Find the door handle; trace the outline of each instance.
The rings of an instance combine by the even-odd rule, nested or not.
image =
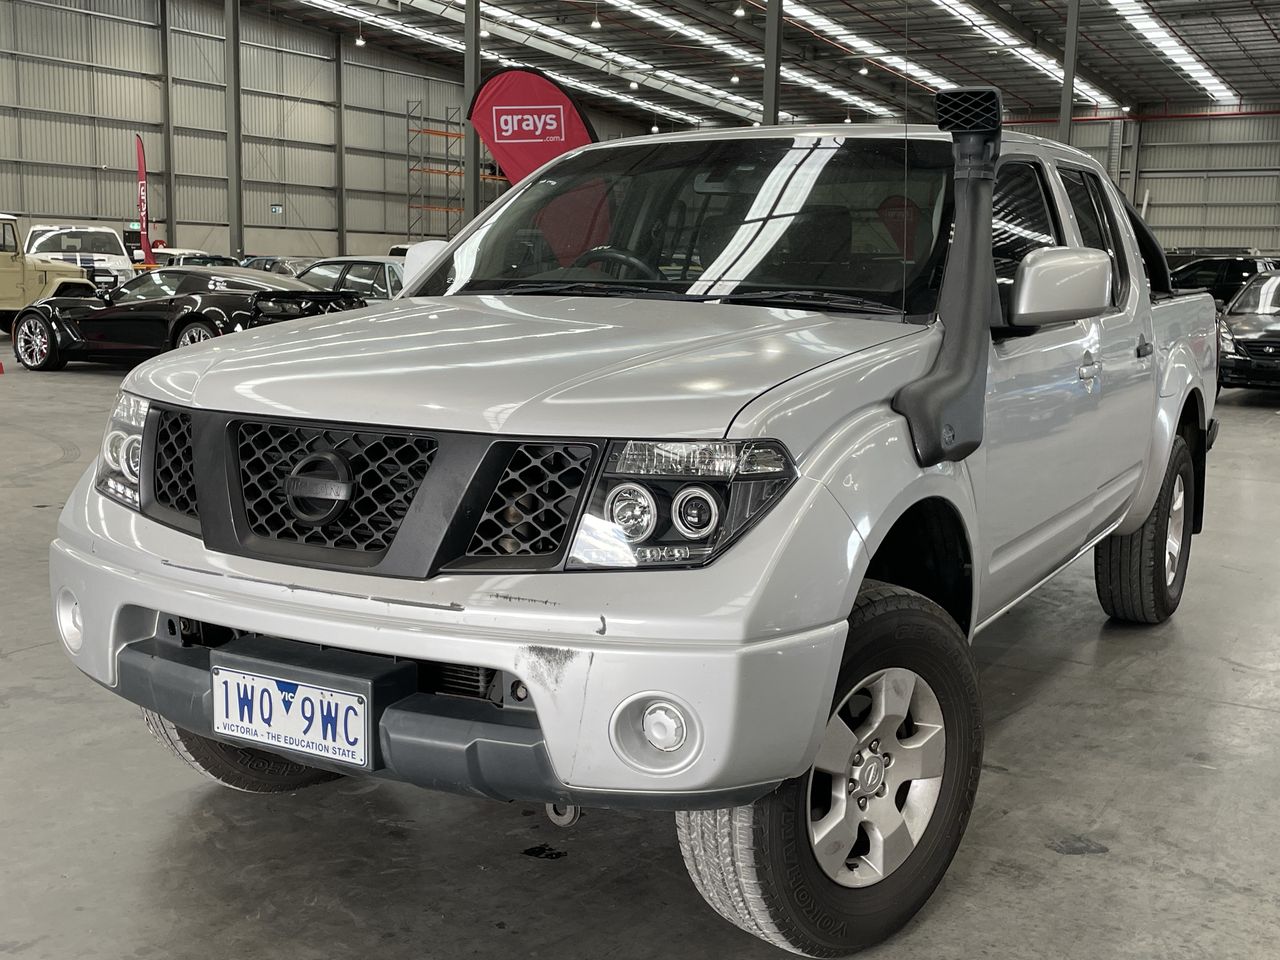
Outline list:
[[[1079,379],[1087,382],[1095,380],[1101,371],[1101,363],[1095,361],[1087,354],[1084,363],[1080,366],[1078,371]]]
[[[1136,352],[1137,358],[1141,359],[1149,357],[1152,355],[1154,348],[1152,343],[1145,338],[1145,336],[1140,336]]]

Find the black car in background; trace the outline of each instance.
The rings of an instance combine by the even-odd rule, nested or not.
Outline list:
[[[321,291],[296,279],[235,267],[169,267],[149,271],[96,298],[55,297],[38,301],[22,310],[15,319],[12,334],[15,356],[22,365],[33,370],[58,370],[71,360],[106,361],[133,361],[237,331],[287,319],[353,309],[366,305],[361,298],[345,292]]]
[[[1256,275],[1234,298],[1219,317],[1219,386],[1224,387],[1280,387],[1280,270]]]
[[[1174,269],[1171,274],[1173,287],[1179,290],[1204,289],[1209,291],[1214,299],[1224,304],[1228,302],[1258,273],[1280,268],[1280,260],[1252,255],[1199,257]]]

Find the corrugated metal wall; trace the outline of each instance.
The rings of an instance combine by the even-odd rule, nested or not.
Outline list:
[[[1073,145],[1099,160],[1137,207],[1146,210],[1146,219],[1166,247],[1254,248],[1263,251],[1280,251],[1280,104],[1256,103],[1233,107],[1170,109],[1167,114],[1136,120],[1076,122],[1073,126]],[[1055,138],[1056,123],[1017,123],[1015,130]],[[1138,140],[1136,187],[1134,180],[1134,137]]]
[[[168,204],[162,131],[164,97],[160,0],[0,0],[0,211],[19,213],[26,220],[103,220],[118,226],[136,219],[133,135],[141,134],[148,152],[150,215],[161,223],[152,236],[163,236]],[[334,35],[245,11],[241,25],[243,211],[247,251],[314,255],[339,253],[335,150],[337,70]],[[344,75],[348,252],[381,252],[405,235],[407,220],[407,104],[421,100],[424,116],[443,119],[448,109],[463,107],[462,88],[424,47],[422,60],[344,43]],[[170,245],[227,250],[223,4],[209,0],[170,0],[173,100],[176,236]],[[602,137],[644,132],[642,126],[612,117],[598,117]],[[426,232],[444,233],[444,215],[433,213]],[[443,178],[430,186],[443,204]]]

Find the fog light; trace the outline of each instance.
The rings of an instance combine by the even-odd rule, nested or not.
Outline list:
[[[670,702],[658,701],[651,704],[644,712],[642,724],[644,735],[649,744],[663,752],[672,752],[678,750],[686,742],[686,723],[682,712]]]
[[[83,642],[83,622],[81,610],[77,599],[71,591],[64,588],[59,592],[55,607],[57,624],[63,642],[72,653],[78,652]]]

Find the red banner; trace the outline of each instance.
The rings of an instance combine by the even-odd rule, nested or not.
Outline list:
[[[597,141],[595,132],[569,93],[553,80],[536,71],[519,67],[495,72],[481,84],[470,106],[468,117],[505,176],[514,184],[560,154]]]
[[[143,142],[140,135],[136,135],[137,173],[137,191],[140,235],[140,246],[144,255],[143,263],[152,266],[156,265],[149,238],[148,202],[145,154]]]

